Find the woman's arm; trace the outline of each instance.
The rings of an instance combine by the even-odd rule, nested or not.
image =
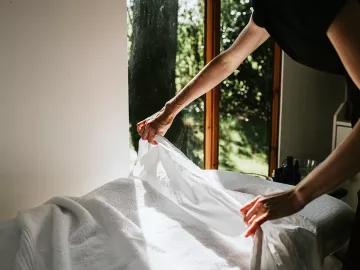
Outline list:
[[[332,154],[293,189],[277,194],[262,196],[256,198],[241,208],[240,211],[244,216],[244,220],[249,226],[245,235],[246,237],[254,234],[261,224],[268,220],[278,219],[295,213],[301,210],[307,204],[316,198],[331,191],[339,185],[343,183],[360,171],[360,121],[348,137]]]
[[[309,202],[323,194],[327,193],[346,181],[360,171],[360,121],[346,140],[320,165],[311,173],[294,189],[279,194],[275,194],[268,196],[260,196],[241,208],[241,212],[244,216],[244,220],[249,226],[246,236],[254,234],[257,229],[264,221],[284,217],[295,213],[302,209]],[[360,21],[360,0],[348,0],[346,4],[329,28],[327,34],[340,57],[346,69],[356,85],[360,88],[360,33],[359,29]]]
[[[199,74],[192,79],[176,96],[167,102],[163,109],[146,119],[137,124],[137,129],[143,140],[147,140],[151,143],[156,144],[154,138],[156,134],[165,135],[173,120],[180,111],[190,103],[213,88],[235,71],[238,66],[242,63],[244,59],[262,44],[262,43],[269,38],[268,32],[263,28],[257,26],[251,18],[247,26],[242,31],[231,47],[215,58],[201,70]]]
[[[347,4],[345,5],[329,28],[327,34],[330,40],[337,52],[341,60],[350,76],[360,90],[360,20],[360,0],[348,0]]]
[[[306,204],[316,198],[331,191],[357,173],[360,172],[360,123],[358,123],[345,141],[322,163],[305,179],[296,187],[295,191],[303,203]]]
[[[231,47],[219,55],[203,68],[201,72],[190,81],[181,92],[180,92],[166,104],[172,108],[173,108],[173,113],[177,114],[185,107],[194,100],[201,96],[213,88],[233,73],[249,54],[250,54],[269,38],[268,32],[263,28],[257,26],[251,18],[247,26],[242,31]]]
[[[315,198],[332,190],[360,171],[360,123],[357,124],[347,139],[315,170],[302,182],[298,186],[295,190],[306,204]],[[329,28],[327,34],[330,40],[335,48],[348,72],[360,91],[360,32],[359,28],[360,24],[360,0],[349,0]]]
[[[338,147],[319,167],[319,168],[309,175],[306,180],[299,184],[296,190],[306,203],[317,197],[330,191],[360,171],[360,123],[358,123],[350,135],[341,146]],[[360,1],[356,0],[349,0],[330,26],[327,34],[330,40],[337,51],[345,67],[355,83],[360,90],[360,32],[359,28],[360,24]]]

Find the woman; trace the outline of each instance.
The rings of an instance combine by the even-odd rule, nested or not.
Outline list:
[[[261,45],[271,35],[284,51],[296,61],[319,70],[339,74],[343,74],[354,87],[350,96],[354,105],[353,120],[354,129],[348,138],[319,166],[305,179],[293,189],[282,193],[269,196],[259,196],[241,209],[245,221],[249,226],[246,236],[253,235],[263,222],[287,216],[296,213],[315,198],[332,190],[360,171],[360,124],[356,124],[359,117],[360,99],[360,0],[290,0],[286,1],[278,0],[253,0],[254,12],[249,22],[231,47],[222,53],[207,65],[185,88],[166,104],[162,110],[138,124],[138,131],[143,139],[155,144],[154,138],[156,134],[164,135],[169,128],[175,116],[187,105],[210,90],[235,71],[245,58]],[[349,269],[354,264],[351,260],[355,250],[356,230],[350,239],[349,252],[349,262],[343,266]]]

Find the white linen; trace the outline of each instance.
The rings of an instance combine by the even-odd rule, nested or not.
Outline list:
[[[10,219],[12,220],[8,220],[0,222],[0,270],[12,270],[14,265],[15,258],[18,250],[19,250],[20,232],[15,219]]]
[[[245,239],[242,234],[246,228],[239,213],[239,206],[254,196],[225,190],[215,182],[211,182],[203,173],[164,138],[158,137],[158,146],[149,147],[147,143],[142,142],[143,151],[129,179],[116,180],[80,198],[56,197],[43,205],[19,214],[17,220],[21,233],[20,247],[15,260],[15,269],[131,269],[135,270],[148,269],[199,269],[321,269],[321,260],[318,254],[315,227],[310,221],[299,215],[264,224],[255,239],[249,238]],[[269,192],[265,187],[260,193]]]

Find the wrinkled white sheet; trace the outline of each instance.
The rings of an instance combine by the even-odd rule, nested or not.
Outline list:
[[[129,178],[114,181],[80,198],[56,197],[43,205],[19,214],[17,218],[21,234],[20,247],[15,260],[15,269],[129,269],[133,270],[150,269],[199,269],[321,269],[321,263],[317,251],[316,232],[313,225],[305,218],[298,215],[272,222],[265,223],[254,239],[250,238],[245,239],[242,235],[246,228],[239,213],[239,206],[254,197],[251,195],[227,191],[218,184],[207,179],[203,172],[183,155],[164,138],[157,137],[158,146],[151,146],[146,142],[141,142],[139,159]],[[275,191],[259,187],[259,193],[266,193]]]
[[[148,183],[155,189],[182,209],[201,222],[207,229],[221,234],[224,239],[228,238],[234,240],[236,253],[241,265],[240,269],[289,269],[290,265],[294,269],[321,269],[321,260],[318,253],[318,244],[316,240],[316,226],[305,217],[298,215],[267,223],[257,233],[255,239],[247,239],[243,237],[246,227],[239,212],[240,206],[254,197],[248,194],[226,191],[219,182],[210,181],[204,172],[187,158],[167,140],[157,135],[158,146],[154,146],[144,141],[140,141],[138,160],[130,177],[141,180]],[[279,190],[257,186],[257,194],[266,194],[273,193]]]

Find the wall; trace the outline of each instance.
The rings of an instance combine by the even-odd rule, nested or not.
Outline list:
[[[284,160],[287,155],[292,155],[302,158],[309,158],[321,161],[327,157],[331,152],[332,142],[333,116],[341,102],[345,99],[345,81],[342,77],[328,74],[300,65],[284,54],[283,60],[282,83],[282,89],[279,142],[279,157],[280,161]]]
[[[0,0],[0,135],[0,219],[11,217],[20,209],[30,207],[41,203],[55,195],[81,195],[111,180],[127,175],[129,166],[128,109],[126,23],[126,1],[99,0],[63,0],[59,1],[37,0]]]

